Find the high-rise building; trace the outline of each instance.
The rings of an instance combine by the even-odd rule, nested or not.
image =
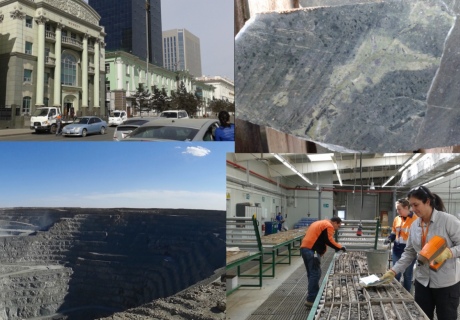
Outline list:
[[[188,70],[190,74],[196,77],[202,76],[200,45],[200,39],[185,29],[174,29],[172,30],[163,31],[163,64],[165,68],[174,71]]]
[[[149,52],[149,62],[158,66],[163,66],[162,47],[161,1],[162,0],[89,0],[89,5],[95,9],[101,17],[101,25],[105,25],[105,30],[107,34],[105,38],[107,44],[106,51],[114,51],[121,50],[133,54],[141,59],[145,60],[147,55],[147,48]],[[146,23],[148,24],[148,33],[149,39],[147,47],[146,33],[147,32]],[[146,8],[149,13],[148,15],[149,19],[146,19]]]

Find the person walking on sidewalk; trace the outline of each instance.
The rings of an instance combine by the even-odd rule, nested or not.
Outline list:
[[[61,131],[61,120],[62,122],[61,116],[59,113],[56,117],[56,136],[60,135],[61,134],[60,129]]]
[[[342,221],[340,217],[335,216],[330,219],[321,220],[313,223],[309,226],[303,239],[301,245],[301,254],[306,268],[308,280],[308,291],[305,306],[312,307],[317,295],[319,291],[319,281],[321,277],[321,265],[320,260],[329,246],[337,251],[341,250],[345,252],[346,251],[346,247],[334,241],[333,234],[340,228]]]

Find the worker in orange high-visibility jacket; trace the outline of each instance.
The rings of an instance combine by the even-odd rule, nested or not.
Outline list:
[[[327,249],[326,245],[329,246],[337,251],[339,250],[346,251],[346,247],[336,242],[333,237],[336,230],[340,228],[342,221],[340,217],[332,217],[331,219],[327,219],[314,222],[308,228],[301,244],[301,252],[307,272],[308,282],[308,292],[305,306],[312,307],[315,299],[319,291],[319,281],[321,277],[321,272],[320,261]]]
[[[404,251],[409,235],[409,231],[411,224],[419,217],[410,211],[410,205],[408,199],[400,199],[395,203],[396,209],[399,215],[393,220],[392,232],[385,243],[394,242],[392,253],[393,266],[400,259],[402,254]],[[403,287],[410,293],[412,282],[413,270],[416,259],[414,259],[412,263],[407,267],[403,274]],[[394,277],[400,282],[401,273],[400,273]]]

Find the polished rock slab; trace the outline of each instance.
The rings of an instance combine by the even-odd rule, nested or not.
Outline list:
[[[455,17],[450,3],[439,1],[396,1],[366,2],[339,6],[305,8],[279,13],[275,12],[258,14],[249,21],[236,37],[235,49],[236,71],[236,118],[263,125],[315,142],[334,150],[352,150],[368,152],[401,151],[460,144],[460,136],[438,121],[433,131],[433,121],[427,122],[427,118],[434,119],[437,115],[454,123],[459,116],[454,106],[458,94],[449,79],[456,79],[456,69],[449,64],[459,56],[452,36]],[[442,116],[430,104],[430,100],[443,101],[431,104],[444,107]],[[445,43],[450,45],[451,54],[449,59],[443,52]],[[439,86],[443,88],[436,97],[431,93],[432,87]],[[443,73],[451,74],[450,78],[444,78]]]

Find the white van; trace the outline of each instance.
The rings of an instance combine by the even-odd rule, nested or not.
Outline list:
[[[188,113],[184,110],[167,110],[162,112],[161,111],[160,118],[168,118],[183,119],[187,119],[189,118]]]
[[[108,121],[108,125],[110,126],[115,125],[119,125],[123,123],[123,121],[127,120],[128,119],[126,111],[120,110],[113,110],[110,114]]]

